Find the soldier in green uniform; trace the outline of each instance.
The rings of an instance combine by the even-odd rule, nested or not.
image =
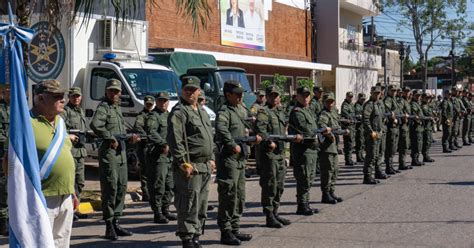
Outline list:
[[[399,105],[400,113],[405,117],[401,117],[400,122],[399,139],[398,143],[399,161],[399,165],[398,170],[406,170],[414,168],[406,164],[405,159],[408,150],[410,146],[410,142],[409,123],[408,115],[411,115],[411,108],[410,104],[411,94],[411,89],[405,86],[402,92],[402,96],[399,101]]]
[[[441,121],[443,134],[442,137],[442,141],[443,153],[451,153],[452,151],[450,141],[451,141],[452,129],[452,121],[454,116],[454,112],[453,105],[451,99],[452,95],[451,97],[452,92],[450,90],[446,90],[444,93],[444,99],[441,104]]]
[[[77,130],[84,131],[88,130],[83,109],[81,107],[82,95],[81,88],[77,87],[73,87],[69,89],[68,96],[68,102],[64,108],[64,111],[60,115],[65,122],[66,127],[69,132],[72,129]],[[74,135],[72,140],[73,144],[73,148],[71,150],[72,155],[75,161],[75,192],[78,199],[80,200],[80,195],[85,185],[85,178],[84,174],[85,166],[85,159],[87,156],[87,149],[86,151],[84,140],[80,141],[82,140],[76,135],[72,134],[70,135]]]
[[[470,115],[471,119],[470,124],[470,130],[469,139],[468,141],[472,144],[474,144],[474,115],[471,109],[471,113]],[[470,92],[468,95],[468,99],[473,107],[474,107],[474,103],[473,98],[474,93]]]
[[[335,98],[333,92],[326,92],[323,97],[323,109],[320,113],[318,124],[322,128],[326,129],[323,133],[325,138],[321,143],[319,155],[320,168],[321,172],[321,179],[322,203],[336,204],[337,202],[341,202],[344,200],[335,194],[335,185],[338,174],[338,155],[336,138],[331,131],[340,128],[337,112],[333,111],[335,107]]]
[[[460,94],[460,91],[458,91],[457,87],[453,86],[451,90],[452,90],[452,95],[451,100],[453,104],[454,113],[453,117],[452,134],[451,132],[450,149],[453,150],[457,150],[463,147],[461,145],[458,141],[459,135],[460,137],[460,132],[461,128],[463,111],[463,105],[461,99],[459,98]]]
[[[385,112],[386,114],[390,114],[387,119],[386,151],[385,152],[385,162],[386,168],[385,173],[389,175],[395,174],[399,171],[393,167],[393,157],[396,153],[398,148],[399,132],[399,119],[396,117],[401,113],[399,108],[398,103],[396,96],[398,89],[397,85],[389,85],[387,95],[384,100]]]
[[[296,178],[297,204],[298,204],[296,214],[301,215],[312,215],[315,213],[320,212],[316,209],[312,209],[309,204],[310,198],[310,189],[316,175],[316,163],[318,156],[318,144],[316,139],[314,140],[305,140],[299,143],[291,143],[290,147],[291,157],[295,180]],[[288,133],[292,135],[301,135],[305,137],[311,137],[315,135],[315,131],[318,127],[315,118],[314,114],[309,107],[309,105],[311,98],[311,92],[309,88],[301,86],[297,88],[296,105],[292,110],[289,117],[289,126]]]
[[[363,103],[364,105],[366,99],[366,95],[363,93],[359,93],[358,95],[358,99],[354,106],[355,113],[357,122],[355,128],[356,129],[355,136],[355,145],[356,161],[359,162],[364,162],[364,142],[365,144],[364,138],[365,140],[363,125],[362,121],[363,111]]]
[[[363,184],[376,184],[380,182],[378,180],[374,179],[373,174],[375,168],[375,177],[381,178],[381,172],[378,161],[379,151],[381,139],[380,133],[382,129],[383,122],[383,118],[382,118],[384,114],[378,103],[379,99],[381,96],[381,90],[379,86],[373,86],[371,89],[371,96],[369,100],[364,104],[364,108],[363,121],[365,137],[365,149],[366,153],[363,172],[364,174]]]
[[[423,158],[423,162],[429,163],[434,162],[434,158],[433,160],[429,155],[433,137],[432,138],[433,133],[434,115],[434,111],[431,104],[431,95],[427,93],[423,93],[422,96],[422,104],[421,106],[423,115],[428,119],[423,120],[423,128],[424,126],[423,137],[422,150]]]
[[[9,149],[5,145],[8,140],[9,125],[10,115],[10,92],[9,85],[5,85],[2,92],[3,99],[0,102],[0,158],[3,159],[4,154]],[[7,188],[7,176],[4,174],[2,166],[0,166],[0,235],[8,236],[9,232],[8,219]]]
[[[174,185],[173,176],[173,171],[171,167],[171,156],[169,152],[169,147],[166,140],[168,129],[167,119],[169,114],[168,110],[169,100],[169,96],[167,92],[159,92],[156,96],[156,106],[145,120],[144,129],[148,138],[147,148],[145,154],[147,181],[148,190],[150,197],[149,201],[154,215],[154,223],[167,223],[171,220],[176,220],[176,216],[169,211],[169,206],[172,202]],[[145,101],[155,98],[149,98],[145,97]]]
[[[437,97],[437,101],[435,103],[435,107],[437,115],[436,124],[436,129],[437,131],[441,131],[441,106],[443,99],[441,95],[438,95]]]
[[[266,215],[266,226],[273,228],[280,228],[284,225],[290,225],[290,221],[278,215],[278,209],[280,205],[280,200],[284,190],[284,184],[286,173],[286,169],[284,159],[284,142],[280,141],[273,141],[267,139],[269,135],[285,135],[285,112],[280,109],[281,102],[280,95],[280,89],[276,86],[270,86],[266,88],[266,96],[267,100],[264,108],[260,109],[257,115],[255,126],[255,132],[263,138],[263,140],[258,147],[260,155],[259,161],[260,171],[260,179],[259,183],[261,187],[261,202],[264,214]]]
[[[313,111],[316,117],[316,120],[318,120],[319,116],[320,113],[323,108],[322,99],[324,92],[323,88],[319,86],[315,86],[313,89],[314,96],[313,97],[311,100],[310,105],[311,110]]]
[[[139,176],[141,185],[142,197],[141,201],[149,201],[149,195],[147,183],[147,173],[145,157],[147,145],[147,140],[143,139],[136,146],[137,150],[137,154],[139,162]],[[153,109],[155,101],[153,96],[148,95],[144,97],[144,107],[142,111],[138,113],[134,125],[133,130],[142,137],[147,136],[147,132],[145,130],[145,125],[146,121],[153,113]]]
[[[177,230],[176,234],[181,238],[183,247],[200,247],[199,238],[203,232],[207,216],[207,212],[209,185],[211,178],[211,173],[215,166],[214,146],[211,122],[207,113],[198,104],[198,98],[201,90],[199,77],[191,76],[186,76],[182,78],[182,91],[180,103],[174,106],[168,118],[168,127],[167,140],[173,160],[172,165],[174,175],[175,191],[175,205],[178,213],[177,220]]]
[[[255,92],[255,94],[257,97],[255,102],[251,105],[250,110],[250,115],[252,116],[256,116],[259,110],[264,107],[266,99],[264,90],[259,90]]]
[[[228,245],[240,245],[242,241],[251,241],[252,235],[240,232],[240,221],[245,203],[245,164],[248,156],[247,147],[247,143],[237,140],[248,135],[244,121],[246,117],[246,112],[242,104],[242,99],[244,90],[238,81],[230,80],[224,83],[223,89],[226,101],[218,111],[215,126],[216,134],[215,138],[218,149],[217,166],[217,173],[216,177],[218,186],[218,197],[219,205],[217,217],[217,222],[221,232],[221,236],[220,243]],[[261,140],[261,137],[257,136]]]
[[[423,136],[424,128],[422,118],[424,118],[423,112],[420,104],[421,90],[413,90],[413,96],[411,102],[410,101],[411,114],[415,116],[415,117],[410,124],[410,129],[411,151],[411,157],[412,159],[411,166],[420,166],[424,164],[419,160],[419,156],[422,151]]]
[[[464,117],[463,122],[462,135],[463,145],[468,146],[472,145],[471,144],[470,140],[473,140],[470,136],[470,131],[472,115],[473,104],[469,98],[469,90],[464,88],[463,92],[462,101],[465,111],[466,111]]]
[[[94,116],[91,122],[90,127],[98,137],[102,139],[99,149],[99,171],[101,186],[101,192],[103,219],[106,223],[106,229],[105,238],[115,240],[120,236],[132,236],[131,232],[123,228],[119,225],[118,221],[123,211],[128,179],[125,140],[117,135],[126,135],[125,125],[120,106],[121,86],[121,82],[116,79],[111,79],[106,82],[106,90],[104,98],[97,108]],[[136,134],[131,137],[131,143],[135,143],[140,140]]]
[[[343,149],[345,161],[345,165],[349,166],[353,166],[355,164],[352,159],[352,155],[354,146],[354,141],[356,132],[355,131],[355,123],[353,122],[355,117],[355,108],[353,102],[354,93],[350,91],[346,93],[346,97],[341,106],[341,117],[347,120],[341,122],[342,128],[347,129],[351,132],[347,135],[343,136],[344,147]]]
[[[378,85],[381,89],[381,96],[378,102],[380,108],[383,114],[382,113],[382,118],[383,122],[382,129],[380,133],[381,138],[380,141],[378,160],[379,167],[382,168],[384,161],[386,148],[386,144],[387,128],[388,118],[385,114],[386,112],[384,103],[383,98],[385,95],[385,90],[386,92],[385,86],[384,86],[379,83],[375,85]],[[386,174],[385,174],[381,169],[379,174],[378,172],[378,179],[385,179],[390,177],[390,176]]]

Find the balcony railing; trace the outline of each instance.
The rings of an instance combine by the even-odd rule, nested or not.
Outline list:
[[[374,47],[376,46],[370,47],[366,47],[355,42],[346,42],[342,41],[344,42],[340,42],[340,48],[352,51],[365,52],[372,55],[382,55],[382,51],[380,47]]]

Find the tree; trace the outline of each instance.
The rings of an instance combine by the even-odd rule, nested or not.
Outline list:
[[[460,72],[460,76],[463,76],[474,77],[474,37],[470,37],[467,42],[464,48],[464,52],[461,56],[457,61],[457,68]]]
[[[461,40],[465,36],[464,30],[467,25],[466,19],[467,15],[466,10],[467,0],[381,0],[382,8],[382,12],[387,13],[394,12],[399,13],[404,17],[399,23],[399,27],[405,26],[411,27],[415,43],[415,47],[419,57],[419,63],[422,67],[422,87],[424,91],[426,87],[428,53],[438,39],[442,39],[449,38],[457,40]],[[455,15],[448,15],[448,10],[454,10]]]

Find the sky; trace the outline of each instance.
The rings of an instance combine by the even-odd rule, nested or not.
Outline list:
[[[387,39],[394,39],[397,41],[405,41],[403,42],[414,43],[413,33],[409,26],[400,26],[400,21],[403,17],[395,11],[385,12],[387,13],[382,13],[378,16],[374,18],[377,34],[383,36]],[[445,40],[437,39],[434,46],[429,52],[428,57],[431,58],[437,56],[448,56],[451,49],[451,40]],[[474,4],[472,0],[467,0],[467,22],[474,23]],[[467,39],[465,39],[456,44],[455,54],[460,55],[464,50],[460,47],[465,44]],[[418,60],[418,55],[414,46],[414,44],[412,44],[410,56],[413,62]],[[449,16],[455,17],[455,10],[447,10]],[[367,18],[363,21],[370,23],[370,18]],[[474,37],[474,32],[469,35]]]

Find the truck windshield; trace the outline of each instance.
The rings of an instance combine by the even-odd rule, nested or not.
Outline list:
[[[233,71],[229,70],[227,71],[218,71],[216,72],[217,76],[222,80],[218,80],[223,84],[219,86],[222,88],[224,83],[225,82],[229,80],[235,80],[240,82],[246,93],[247,92],[252,92],[249,82],[245,74],[246,73],[244,73],[240,71]]]
[[[163,91],[167,91],[172,99],[177,97],[176,89],[181,89],[181,83],[179,79],[175,73],[171,71],[150,69],[122,69],[122,73],[137,97],[142,100],[146,95],[154,95],[159,92]]]

